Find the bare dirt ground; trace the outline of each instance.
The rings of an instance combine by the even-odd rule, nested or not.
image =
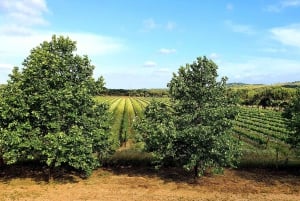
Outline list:
[[[207,175],[195,181],[192,176],[177,170],[163,170],[157,171],[140,168],[115,168],[113,169],[100,169],[93,172],[92,176],[87,179],[82,179],[77,176],[70,174],[62,176],[56,175],[55,179],[46,182],[43,174],[33,170],[0,170],[0,201],[5,200],[40,200],[51,200],[55,201],[64,200],[86,200],[125,201],[129,200],[144,201],[196,201],[209,200],[244,201],[248,200],[263,201],[300,201],[300,174],[283,171],[278,172],[265,170],[225,170],[224,175]]]

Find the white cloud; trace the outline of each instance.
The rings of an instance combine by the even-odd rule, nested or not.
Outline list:
[[[0,34],[7,35],[28,35],[33,34],[33,30],[29,28],[22,26],[20,26],[13,24],[9,25],[6,25],[0,26]]]
[[[77,50],[78,54],[97,55],[101,55],[119,51],[123,49],[124,45],[117,39],[109,37],[88,33],[60,33],[56,33],[57,36],[63,35],[64,36],[69,36],[71,40],[77,41]],[[15,35],[9,36],[0,34],[0,45],[1,43],[0,49],[1,55],[10,56],[27,56],[31,49],[37,46],[44,41],[50,41],[53,33],[34,33],[26,36],[22,35],[17,36]]]
[[[77,41],[77,50],[78,54],[85,54],[93,56],[96,55],[103,55],[118,52],[124,49],[124,45],[123,45],[121,40],[115,38],[104,36],[88,33],[63,33],[58,35],[63,35],[68,36],[73,40]]]
[[[10,74],[13,68],[13,65],[5,63],[0,63],[0,84],[1,84],[5,83],[8,78],[9,78],[9,74]]]
[[[13,65],[10,64],[0,63],[0,70],[8,71],[6,70],[12,70],[13,66]]]
[[[283,27],[277,27],[270,30],[271,33],[273,38],[281,43],[285,45],[292,46],[300,48],[300,24],[293,24],[295,25],[291,25]]]
[[[146,31],[147,32],[152,30],[158,27],[159,25],[153,20],[155,19],[150,18],[143,21],[143,27],[142,31]]]
[[[163,78],[165,78],[161,81],[165,80],[163,81],[166,83],[170,80],[171,80],[171,78],[173,74],[172,70],[168,68],[160,68],[158,69],[157,69],[152,72],[152,76],[150,77],[153,77],[157,79]],[[160,86],[165,86],[166,84],[163,85]]]
[[[45,1],[43,0],[2,0],[0,3],[0,9],[10,13],[11,12],[19,12],[27,14],[32,16],[35,15],[40,15],[44,12],[48,12],[48,9]]]
[[[260,50],[261,52],[274,53],[282,53],[287,52],[287,49],[283,48],[275,48],[272,47],[268,48],[264,48]]]
[[[157,66],[156,62],[152,61],[145,61],[143,65],[145,67],[156,67]]]
[[[32,33],[30,29],[34,26],[47,25],[48,23],[46,19],[44,18],[44,14],[49,12],[45,1],[43,0],[2,0],[0,3],[0,9],[1,13],[0,16],[4,19],[4,23],[0,24],[0,33],[10,34],[16,34],[18,35],[23,33],[26,34]]]
[[[29,26],[40,25],[47,25],[48,23],[42,16],[38,16],[32,15],[34,16],[29,15],[26,13],[9,13],[11,14],[7,15],[8,19],[11,20],[12,23],[24,26]]]
[[[296,7],[300,6],[300,0],[284,0],[282,1],[281,2],[282,6],[285,7]]]
[[[143,21],[143,26],[141,30],[143,32],[147,32],[157,29],[164,29],[169,31],[173,31],[176,27],[177,26],[175,22],[169,21],[165,24],[163,23],[157,23],[153,18],[149,18]]]
[[[256,33],[256,32],[253,28],[252,26],[248,25],[238,24],[234,23],[230,20],[226,20],[225,23],[226,26],[234,32],[241,33],[249,35],[252,35]]]
[[[168,23],[167,21],[166,28],[167,30],[171,31],[175,29],[176,27],[176,23],[169,21]]]
[[[171,73],[171,70],[168,68],[161,68],[153,72],[161,74],[164,73]]]
[[[164,54],[169,54],[176,53],[176,49],[172,48],[172,49],[165,48],[161,48],[159,51],[159,53]]]
[[[272,4],[267,6],[266,10],[270,12],[280,12],[284,9],[291,7],[300,7],[300,0],[281,0],[280,2],[276,4]]]
[[[34,32],[33,34],[27,35],[10,35],[0,34],[0,68],[1,72],[0,83],[4,83],[4,78],[8,79],[8,75],[11,71],[12,66],[20,66],[24,59],[30,54],[30,50],[36,47],[44,41],[50,41],[53,33],[40,33]],[[71,40],[77,41],[77,54],[82,55],[88,55],[92,62],[98,58],[98,56],[110,54],[118,52],[123,50],[124,46],[122,42],[118,39],[89,33],[56,33],[57,36],[61,35],[65,36],[69,36]]]
[[[220,56],[216,53],[212,52],[214,53],[211,53],[208,57],[213,60],[218,59]]]
[[[226,6],[226,10],[231,11],[235,8],[234,7],[232,3],[227,3]]]
[[[266,57],[254,57],[244,60],[246,61],[232,62],[222,62],[218,65],[219,67],[219,71],[221,76],[225,76],[229,77],[229,82],[236,82],[255,83],[259,83],[270,84],[282,82],[293,81],[299,80],[300,74],[299,68],[300,64],[300,61],[296,60],[285,59]]]
[[[104,74],[105,80],[107,84],[106,87],[108,88],[121,89],[119,88],[126,89],[135,89],[150,88],[148,87],[155,88],[160,88],[164,87],[164,89],[167,85],[167,82],[171,79],[172,75],[171,73],[157,73],[152,71],[148,74],[142,73],[129,73],[126,71],[122,71],[124,72],[112,72]]]
[[[62,32],[54,32],[50,29],[47,31],[40,31],[39,27],[49,24],[44,15],[50,13],[45,0],[0,0],[0,57],[1,71],[0,82],[3,82],[4,78],[7,78],[11,70],[11,66],[20,66],[24,59],[30,54],[30,50],[36,47],[45,40],[50,42],[52,34],[67,36],[72,40],[77,41],[77,54],[81,55],[86,54],[92,61],[97,59],[99,55],[105,55],[118,52],[124,49],[123,42],[119,39],[90,33],[80,32],[72,32],[68,33]]]

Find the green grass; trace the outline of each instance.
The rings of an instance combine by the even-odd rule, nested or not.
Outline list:
[[[147,167],[151,166],[153,162],[153,157],[150,153],[146,153],[133,148],[128,148],[130,149],[123,149],[116,152],[114,154],[109,160],[107,163],[111,166],[132,166],[139,167],[137,166]]]
[[[125,107],[125,99],[120,98],[116,100],[114,100],[118,103],[113,110],[112,115],[113,113],[112,125],[111,130],[112,136],[112,140],[114,143],[114,148],[116,148],[120,146],[120,131],[122,130],[123,120],[123,115]],[[114,104],[113,102],[112,105]]]
[[[295,153],[289,149],[289,145],[285,143],[286,138],[289,133],[285,126],[285,119],[283,119],[280,112],[268,109],[255,108],[249,107],[240,107],[239,114],[234,122],[233,135],[242,141],[242,150],[243,156],[241,160],[240,167],[252,166],[263,167],[272,167],[296,164],[300,164],[300,159],[296,157]],[[101,101],[108,103],[110,106],[110,110],[114,116],[112,124],[112,135],[114,139],[118,141],[126,132],[126,138],[132,142],[134,138],[133,122],[136,117],[142,118],[145,107],[153,100],[170,103],[168,98],[136,97],[108,97],[101,97]],[[137,153],[131,150],[127,152],[118,153],[113,160],[120,161],[122,157],[126,158],[127,157],[132,158],[131,154],[138,158],[137,154],[141,154],[140,152],[135,150]],[[128,147],[133,149],[138,145],[132,144]],[[138,162],[141,159],[137,159]]]

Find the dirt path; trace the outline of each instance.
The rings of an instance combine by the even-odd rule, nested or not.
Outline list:
[[[63,180],[56,180],[49,183],[39,179],[30,177],[18,178],[0,178],[0,201],[5,200],[65,200],[93,200],[118,201],[122,200],[151,201],[164,201],[168,200],[173,201],[219,200],[234,201],[244,201],[248,200],[263,201],[267,200],[290,201],[300,201],[300,176],[289,174],[285,172],[276,173],[263,170],[248,171],[244,170],[226,170],[224,175],[205,176],[196,182],[177,172],[169,171],[152,172],[141,170],[124,170],[96,170],[91,177],[85,180],[76,177]]]

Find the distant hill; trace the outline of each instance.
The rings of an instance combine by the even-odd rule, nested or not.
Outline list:
[[[268,86],[270,85],[259,84],[255,84],[239,83],[229,83],[226,85],[230,88],[237,89],[246,89],[244,88],[250,89],[254,89]]]
[[[244,86],[249,84],[243,83],[227,83],[227,86],[231,87],[234,86]]]
[[[227,86],[231,88],[255,88],[268,87],[272,87],[276,86],[276,87],[293,88],[300,87],[300,81],[296,81],[292,82],[281,83],[271,84],[255,84],[239,83],[228,83]]]
[[[291,88],[300,87],[300,81],[297,81],[293,82],[283,83],[282,86],[287,88]]]

